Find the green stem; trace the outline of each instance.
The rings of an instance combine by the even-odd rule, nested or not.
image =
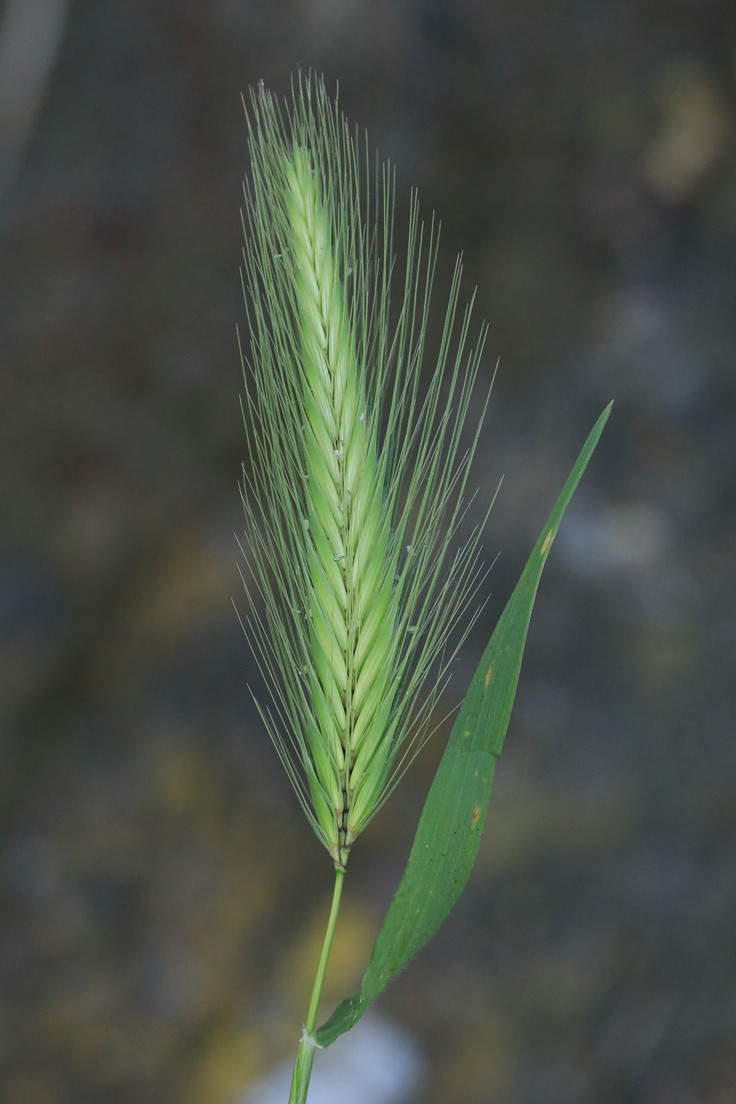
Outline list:
[[[306,1019],[296,1058],[289,1100],[289,1104],[305,1104],[307,1096],[315,1050],[317,1045],[314,1039],[317,1015],[338,915],[345,872],[345,868],[336,868],[335,881],[331,907]]]

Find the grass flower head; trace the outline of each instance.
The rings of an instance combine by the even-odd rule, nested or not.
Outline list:
[[[250,346],[246,359],[247,393],[244,408],[250,450],[243,485],[248,560],[253,577],[247,632],[273,700],[261,713],[311,825],[338,868],[344,868],[351,845],[379,809],[419,746],[454,651],[447,641],[478,586],[478,532],[458,548],[455,537],[463,511],[463,492],[477,436],[464,446],[464,424],[479,365],[484,334],[469,348],[470,306],[459,310],[461,267],[459,260],[442,311],[444,322],[438,351],[429,365],[425,345],[431,312],[439,310],[433,290],[438,237],[434,224],[422,226],[415,195],[410,201],[406,258],[397,277],[393,243],[394,177],[388,165],[372,170],[364,150],[318,78],[298,76],[287,104],[261,86],[253,93],[248,114],[252,171],[245,187],[244,277]]]

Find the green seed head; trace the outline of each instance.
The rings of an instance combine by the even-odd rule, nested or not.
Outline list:
[[[339,868],[345,865],[351,844],[377,811],[418,745],[449,659],[446,654],[431,692],[420,694],[429,670],[446,647],[448,635],[476,589],[477,534],[455,556],[450,580],[441,570],[460,512],[469,454],[457,460],[462,425],[478,367],[480,347],[465,355],[469,310],[456,327],[460,265],[450,290],[440,351],[423,400],[418,394],[437,245],[436,233],[422,229],[412,202],[403,300],[395,317],[391,316],[393,183],[386,169],[374,180],[361,166],[356,143],[320,80],[298,77],[289,104],[283,107],[261,86],[252,97],[249,121],[252,174],[246,185],[244,270],[250,341],[245,412],[250,449],[243,494],[247,523],[247,555],[253,574],[248,634],[273,696],[273,710],[261,712],[313,827]]]

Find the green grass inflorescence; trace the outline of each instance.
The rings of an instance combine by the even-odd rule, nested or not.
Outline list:
[[[479,364],[483,333],[475,349],[467,349],[470,309],[458,310],[461,268],[458,262],[446,302],[439,354],[426,372],[425,341],[431,309],[438,233],[421,225],[415,197],[410,204],[408,244],[401,282],[396,278],[393,240],[394,182],[388,166],[371,173],[357,141],[319,79],[300,76],[293,85],[291,102],[282,106],[262,85],[251,97],[249,118],[252,175],[246,184],[244,273],[250,342],[245,409],[250,451],[242,490],[247,522],[247,561],[253,576],[247,633],[272,693],[272,706],[261,713],[313,828],[339,870],[344,869],[352,843],[376,813],[419,745],[453,652],[447,638],[478,587],[477,534],[450,555],[463,510],[462,496],[475,440],[461,453],[462,430]],[[390,302],[399,282],[399,303]]]

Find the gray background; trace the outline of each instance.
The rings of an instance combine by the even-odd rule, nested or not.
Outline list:
[[[460,248],[490,331],[483,375],[501,366],[474,478],[481,504],[506,477],[484,538],[492,598],[456,669],[445,707],[457,702],[583,438],[610,397],[616,409],[549,561],[531,631],[521,686],[477,867],[457,910],[439,936],[383,998],[382,1012],[413,1031],[430,1057],[423,1104],[732,1104],[736,1099],[736,832],[734,709],[736,202],[736,9],[730,0],[458,0],[451,2],[180,0],[5,0],[0,49],[2,211],[0,273],[0,792],[1,800],[0,1061],[5,1104],[224,1104],[295,1047],[330,890],[330,864],[310,834],[251,704],[246,682],[258,683],[230,601],[239,591],[234,534],[241,526],[237,486],[244,449],[238,403],[240,181],[248,163],[240,94],[260,78],[284,93],[296,64],[322,70],[350,116],[398,166],[400,197],[414,184],[443,221],[443,280]],[[353,853],[330,994],[351,992],[399,876],[447,725]]]

